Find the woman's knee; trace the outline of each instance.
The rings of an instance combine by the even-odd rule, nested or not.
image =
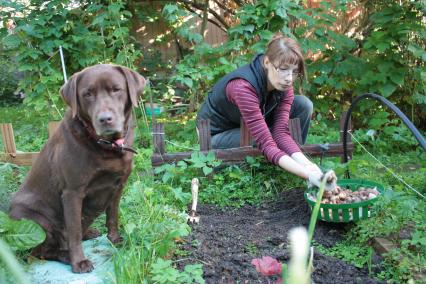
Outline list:
[[[308,97],[299,95],[301,96],[295,96],[295,101],[298,105],[298,108],[302,110],[302,112],[308,114],[309,116],[312,115],[313,111],[313,103]]]
[[[304,105],[306,110],[311,114],[313,113],[313,103],[309,98],[305,96],[301,96],[303,99],[303,105]]]
[[[232,129],[221,133],[219,133],[211,137],[212,148],[215,149],[223,149],[239,147],[240,145],[240,130],[241,129],[237,128],[236,129]]]

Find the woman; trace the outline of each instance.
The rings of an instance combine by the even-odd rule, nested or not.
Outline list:
[[[241,117],[248,128],[258,147],[266,158],[283,169],[300,177],[319,187],[320,181],[323,175],[318,166],[306,158],[290,135],[288,124],[290,118],[299,118],[301,123],[303,144],[305,143],[313,110],[312,102],[306,96],[294,96],[293,89],[293,83],[296,78],[303,79],[306,73],[304,61],[300,47],[295,40],[277,34],[268,44],[265,54],[260,54],[255,57],[252,62],[239,68],[223,77],[214,85],[201,109],[198,114],[197,119],[210,119],[211,125],[212,147],[216,149],[232,148],[239,147],[240,141],[240,125]]]

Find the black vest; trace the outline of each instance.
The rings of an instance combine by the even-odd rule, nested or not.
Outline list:
[[[256,90],[260,103],[260,109],[268,125],[272,122],[273,113],[285,93],[276,90],[268,93],[267,88],[267,77],[262,66],[263,58],[263,54],[259,54],[254,58],[252,62],[241,67],[221,78],[213,87],[209,93],[197,116],[197,120],[202,119],[210,119],[211,125],[211,136],[234,128],[240,128],[241,113],[237,106],[230,102],[226,96],[226,85],[232,80],[239,78],[248,81]]]

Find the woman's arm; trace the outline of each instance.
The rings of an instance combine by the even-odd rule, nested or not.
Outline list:
[[[283,169],[304,179],[309,179],[311,172],[309,168],[290,157],[286,152],[279,149],[273,138],[271,133],[262,115],[259,104],[259,100],[257,96],[256,91],[252,85],[248,81],[241,79],[236,79],[229,82],[226,88],[226,94],[229,101],[234,104],[237,105],[245,122],[246,123],[251,135],[255,140],[259,148],[268,160],[279,166]],[[294,143],[295,147],[293,149],[301,154],[298,146]],[[291,141],[293,141],[290,136]]]
[[[309,172],[306,167],[300,164],[287,155],[283,155],[279,160],[278,165],[283,169],[302,178],[306,180],[309,178]]]
[[[289,119],[292,103],[293,105],[294,98],[293,87],[292,89],[287,90],[284,97],[281,100],[279,105],[274,113],[274,122],[272,130],[272,135],[278,146],[282,150],[291,156],[294,152],[301,152],[299,147],[292,137],[289,130]]]
[[[228,82],[226,89],[226,94],[229,101],[238,107],[250,133],[256,142],[257,146],[268,160],[273,163],[278,165],[279,159],[286,154],[284,151],[280,150],[275,142],[265,121],[261,113],[259,100],[254,87],[247,81],[243,79],[236,79]]]

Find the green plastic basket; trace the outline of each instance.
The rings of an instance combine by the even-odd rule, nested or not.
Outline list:
[[[370,218],[374,213],[372,209],[372,204],[377,201],[377,197],[366,201],[348,204],[320,204],[320,211],[318,215],[318,219],[323,221],[330,222],[345,223],[358,220]],[[349,179],[345,180],[340,180],[336,183],[341,187],[355,191],[360,187],[373,188],[375,187],[382,195],[384,189],[383,185],[372,181],[363,180],[359,179]],[[314,192],[308,190],[304,192],[304,197],[312,209],[315,205],[316,202],[312,200],[307,195]]]

